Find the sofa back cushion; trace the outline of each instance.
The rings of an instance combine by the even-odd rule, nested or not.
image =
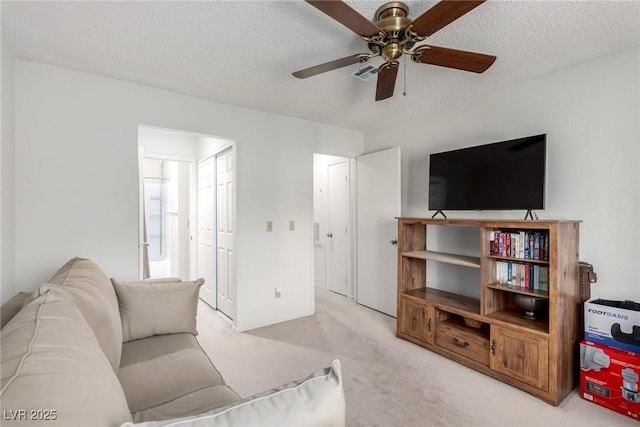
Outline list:
[[[118,298],[124,342],[164,334],[187,333],[197,335],[196,320],[199,292],[204,280],[174,282],[162,281],[149,281],[121,282],[111,279]]]
[[[76,305],[95,334],[99,344],[114,370],[117,374],[119,366],[122,348],[122,326],[119,311],[117,297],[110,280],[102,270],[91,260],[79,258],[73,258],[60,268],[40,290],[41,295],[52,288],[62,287],[65,297]]]
[[[123,390],[109,362],[102,351],[95,336],[77,307],[63,296],[57,295],[57,290],[51,290],[24,306],[2,331],[1,344],[1,386],[0,399],[3,415],[3,425],[24,425],[26,420],[32,422],[42,421],[47,425],[74,426],[87,426],[92,425],[117,426],[132,419]]]
[[[25,302],[31,294],[26,292],[20,292],[14,296],[5,303],[0,308],[0,329],[4,328],[4,327],[20,310]]]

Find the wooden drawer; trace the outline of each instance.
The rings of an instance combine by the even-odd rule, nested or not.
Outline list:
[[[490,357],[488,326],[486,323],[480,328],[467,327],[461,319],[453,318],[436,323],[435,344],[451,351],[488,366]]]

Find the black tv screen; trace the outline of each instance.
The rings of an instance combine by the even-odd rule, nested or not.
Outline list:
[[[429,171],[429,210],[510,210],[523,209],[527,210],[544,209],[546,153],[546,134],[533,136],[434,154],[430,154]]]

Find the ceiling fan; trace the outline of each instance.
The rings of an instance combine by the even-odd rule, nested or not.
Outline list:
[[[478,73],[486,71],[496,60],[495,56],[423,44],[417,45],[436,32],[478,6],[487,0],[444,0],[436,4],[414,20],[408,18],[408,6],[401,2],[390,2],[381,6],[375,13],[375,22],[371,22],[341,0],[304,0],[360,36],[368,43],[369,52],[352,55],[302,70],[294,72],[293,76],[302,79],[340,68],[358,63],[364,63],[380,55],[385,61],[378,69],[376,102],[392,97],[399,66],[399,59],[403,54],[410,56],[415,63],[435,65]]]

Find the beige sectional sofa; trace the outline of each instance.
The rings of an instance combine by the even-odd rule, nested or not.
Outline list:
[[[122,283],[108,277],[93,261],[75,257],[58,270],[49,281],[32,294],[21,294],[3,306],[1,338],[1,388],[2,425],[118,426],[123,425],[207,425],[273,425],[320,426],[345,425],[345,403],[339,362],[306,378],[243,400],[230,388],[197,341],[196,317],[199,289],[203,281],[186,282],[176,279]]]

